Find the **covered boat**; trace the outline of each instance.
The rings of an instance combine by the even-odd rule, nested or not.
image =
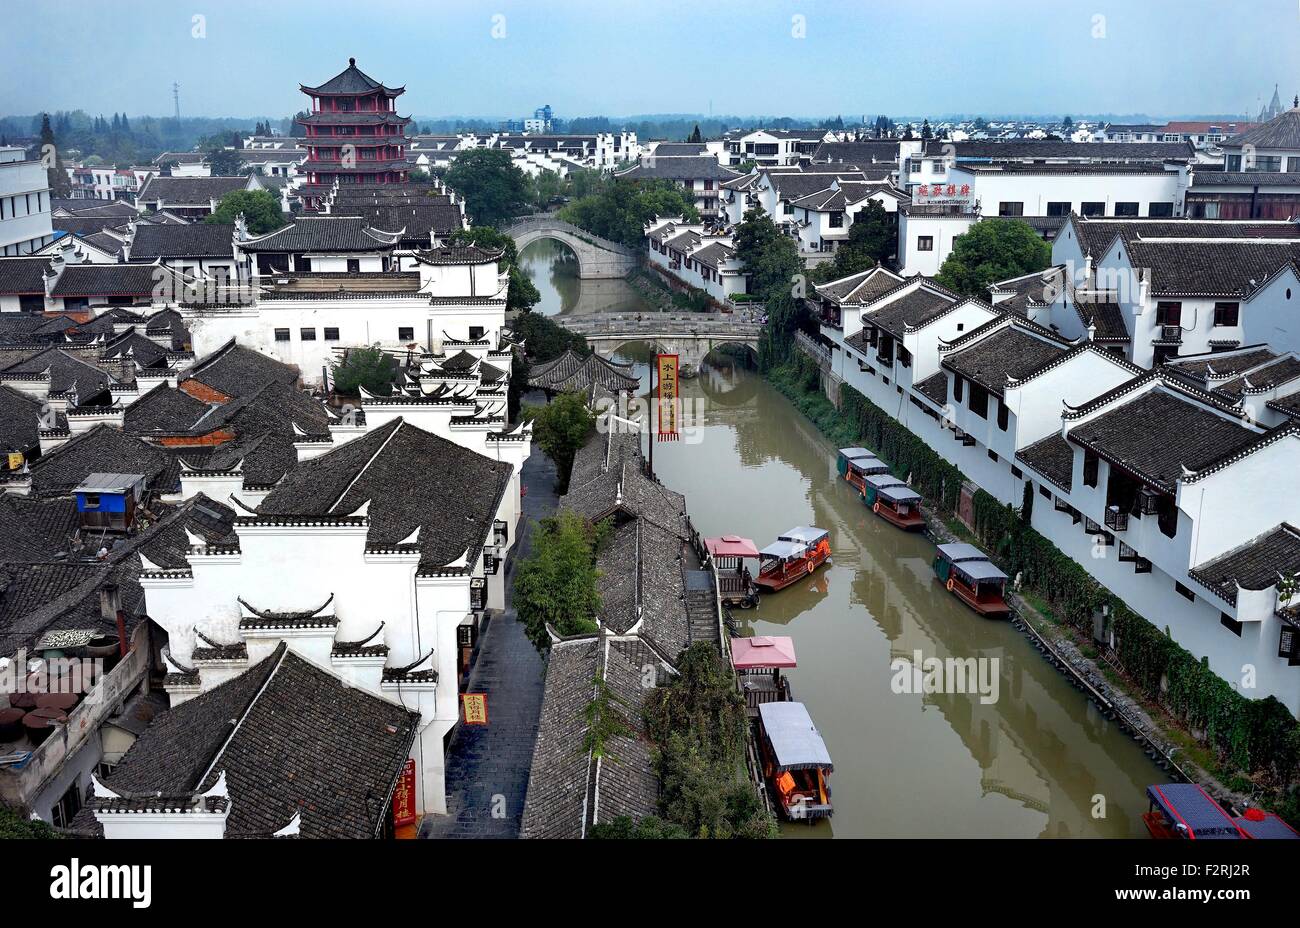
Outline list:
[[[746,638],[731,638],[729,643],[732,662],[750,717],[756,717],[760,705],[768,702],[789,701],[792,697],[788,678],[782,676],[781,670],[797,667],[797,661],[792,638],[785,636],[755,636]]]
[[[828,781],[833,765],[825,744],[802,702],[783,701],[765,703],[759,706],[758,718],[760,754],[764,776],[784,817],[790,820],[812,820],[832,816],[831,791]]]
[[[888,466],[871,452],[863,447],[839,448],[837,463],[837,474],[857,489],[860,493],[864,491],[866,477],[875,474],[888,473]]]
[[[1152,837],[1163,839],[1240,839],[1246,836],[1232,817],[1198,785],[1187,783],[1149,785],[1147,792],[1150,802],[1150,810],[1142,816]]]
[[[938,545],[933,567],[936,574],[949,591],[981,615],[1004,615],[1010,610],[1005,601],[1005,586],[1008,576],[994,565],[985,554],[973,545],[962,543]]]
[[[903,480],[885,473],[864,477],[863,501],[874,513],[894,525],[905,530],[918,530],[924,528],[925,522],[920,510],[921,495],[911,488]]]
[[[827,531],[815,527],[801,526],[789,530],[779,536],[777,540],[759,552],[760,570],[755,582],[761,589],[772,592],[782,589],[800,579],[811,574],[830,557],[829,535]]]
[[[1281,839],[1285,840],[1300,839],[1300,834],[1278,815],[1258,809],[1250,808],[1240,817],[1234,819],[1235,825],[1250,839]]]
[[[714,570],[719,595],[724,603],[749,608],[756,605],[758,590],[748,566],[744,563],[748,559],[759,559],[760,553],[753,541],[736,535],[726,535],[716,538],[705,538],[705,546]]]

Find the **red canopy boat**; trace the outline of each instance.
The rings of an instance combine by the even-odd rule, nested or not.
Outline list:
[[[799,526],[779,536],[777,540],[760,551],[760,571],[754,582],[762,589],[769,592],[778,591],[811,574],[829,559],[831,553],[828,532],[819,528]]]
[[[886,473],[866,477],[862,500],[874,513],[897,527],[910,531],[924,529],[925,522],[920,510],[921,495],[910,487],[903,480]]]
[[[1141,816],[1152,837],[1160,839],[1240,839],[1246,836],[1234,819],[1197,784],[1185,783],[1151,785],[1147,790],[1151,810]]]
[[[865,488],[865,478],[870,475],[888,473],[888,466],[867,449],[859,447],[839,449],[837,463],[837,473],[861,493]]]
[[[981,615],[1004,615],[1010,612],[1004,598],[1007,575],[993,564],[985,554],[973,545],[962,543],[938,545],[934,565],[935,574],[945,583],[948,590]]]

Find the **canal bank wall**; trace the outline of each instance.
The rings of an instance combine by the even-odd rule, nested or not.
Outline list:
[[[1024,631],[1043,655],[1130,734],[1175,778],[1194,779],[1238,809],[1260,804],[1294,821],[1300,816],[1292,786],[1296,769],[1296,723],[1284,707],[1242,697],[1159,630],[1114,597],[1078,565],[1021,522],[1019,513],[978,489],[971,494],[970,525],[944,521],[957,512],[967,478],[919,438],[851,388],[825,382],[820,358],[797,340],[790,363],[764,376],[838,447],[864,443],[921,491],[934,507],[927,514],[933,536],[941,541],[959,537],[982,544],[1011,576],[1048,577],[1048,583],[1013,594]],[[1110,621],[1112,647],[1099,646],[1092,634],[1096,614]],[[1281,738],[1264,734],[1265,724],[1286,732]],[[827,396],[828,386],[840,389],[838,405]],[[1036,606],[1021,593],[1036,594]]]

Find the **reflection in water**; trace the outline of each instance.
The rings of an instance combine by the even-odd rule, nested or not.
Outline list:
[[[652,307],[623,279],[604,280],[579,279],[576,257],[568,247],[552,239],[541,239],[525,247],[519,254],[520,267],[533,281],[541,296],[535,310],[547,315],[582,313],[650,311]]]
[[[835,449],[766,382],[740,365],[707,366],[700,378],[682,383],[685,398],[703,397],[707,407],[701,443],[669,442],[655,447],[656,470],[667,485],[686,494],[694,524],[704,534],[740,533],[764,546],[789,527],[808,523],[830,529],[834,563],[799,585],[763,598],[756,610],[734,612],[744,634],[788,634],[794,636],[800,666],[790,673],[795,698],[807,703],[836,763],[832,781],[836,813],[829,823],[784,826],[786,836],[1013,837],[1142,836],[1145,786],[1164,777],[1137,746],[1062,677],[1007,622],[980,618],[947,593],[931,571],[933,547],[925,538],[899,531],[873,516],[835,472]],[[997,658],[999,699],[990,706],[967,694],[897,694],[891,689],[892,659],[911,659],[918,649],[925,658]]]

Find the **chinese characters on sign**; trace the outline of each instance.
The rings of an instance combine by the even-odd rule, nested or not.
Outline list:
[[[675,440],[679,439],[679,422],[680,404],[678,374],[678,366],[679,356],[674,354],[657,354],[656,359],[658,378],[659,418],[658,422],[659,441]]]
[[[461,696],[462,701],[464,724],[469,725],[488,725],[488,713],[485,693],[466,693]]]
[[[407,758],[395,788],[392,801],[393,825],[398,828],[416,823],[417,819],[415,801],[415,759]]]
[[[971,194],[971,184],[963,184],[959,185],[948,183],[950,184],[923,184],[918,186],[916,190],[916,202],[933,204],[946,203],[963,203],[969,201]]]

